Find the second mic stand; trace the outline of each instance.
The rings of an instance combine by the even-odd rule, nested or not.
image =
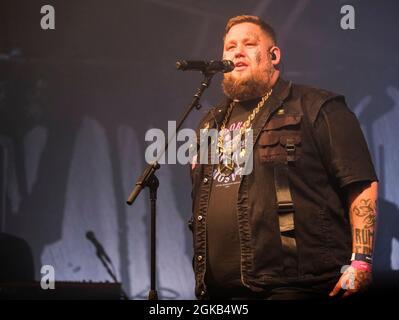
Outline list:
[[[97,249],[96,254],[97,256],[103,265],[114,282],[114,283],[118,283],[117,277],[111,269],[107,262],[106,258],[103,256],[105,255],[98,250]],[[128,296],[121,286],[120,291],[121,298],[124,300],[129,300],[129,298]]]
[[[132,205],[135,200],[143,188],[149,187],[150,191],[151,217],[150,249],[151,261],[151,268],[150,272],[151,278],[151,284],[148,299],[151,300],[158,300],[158,296],[156,288],[156,208],[157,190],[159,186],[159,180],[154,173],[161,167],[158,162],[167,150],[170,142],[175,138],[176,134],[180,129],[185,120],[195,107],[198,111],[201,107],[199,102],[203,93],[209,86],[212,79],[216,72],[205,72],[200,86],[195,93],[191,103],[186,110],[176,126],[176,131],[167,143],[155,162],[147,165],[142,174],[138,179],[133,190],[126,201],[128,205]]]

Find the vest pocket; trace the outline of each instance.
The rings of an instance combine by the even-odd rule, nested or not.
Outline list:
[[[300,128],[302,115],[285,115],[283,116],[276,116],[271,119],[270,120],[261,131],[257,145],[257,152],[261,162],[269,162],[288,163],[296,161],[299,157],[301,152],[301,139]]]

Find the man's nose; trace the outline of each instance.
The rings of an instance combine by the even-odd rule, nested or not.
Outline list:
[[[236,48],[236,49],[234,53],[234,57],[236,58],[245,56],[245,49],[244,51],[245,47],[242,45],[238,45]]]

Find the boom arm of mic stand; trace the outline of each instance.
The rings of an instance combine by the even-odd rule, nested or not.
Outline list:
[[[143,188],[145,188],[148,184],[148,182],[152,176],[160,167],[160,166],[157,160],[153,163],[147,165],[142,174],[137,181],[134,188],[130,194],[126,202],[128,205],[132,205],[135,200]],[[178,132],[191,111],[195,108],[198,110],[201,108],[199,101],[204,91],[208,88],[213,77],[215,73],[204,73],[204,78],[200,86],[195,94],[191,103],[184,113],[182,117],[178,123],[176,128],[176,132]],[[167,143],[162,153],[159,155],[158,160],[162,157],[163,154],[167,151],[169,143]],[[175,135],[171,138],[174,139]]]

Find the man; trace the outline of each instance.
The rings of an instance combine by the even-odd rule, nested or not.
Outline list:
[[[364,138],[356,118],[346,105],[342,96],[323,90],[293,84],[282,79],[278,68],[281,58],[281,50],[277,47],[275,33],[271,27],[255,16],[238,16],[228,20],[224,38],[223,59],[234,61],[235,69],[224,75],[223,85],[226,101],[210,111],[200,123],[199,129],[208,130],[215,128],[219,130],[218,147],[220,154],[219,165],[201,164],[192,166],[193,196],[193,217],[191,225],[194,242],[194,267],[196,283],[196,295],[200,298],[243,298],[278,299],[319,298],[342,294],[346,296],[361,291],[369,285],[371,278],[371,257],[376,213],[377,179]],[[244,167],[231,161],[231,151],[249,155],[254,163],[250,174],[241,174]],[[254,148],[242,149],[243,134],[252,129]],[[233,141],[228,130],[239,129],[238,142],[229,151],[226,142]]]

